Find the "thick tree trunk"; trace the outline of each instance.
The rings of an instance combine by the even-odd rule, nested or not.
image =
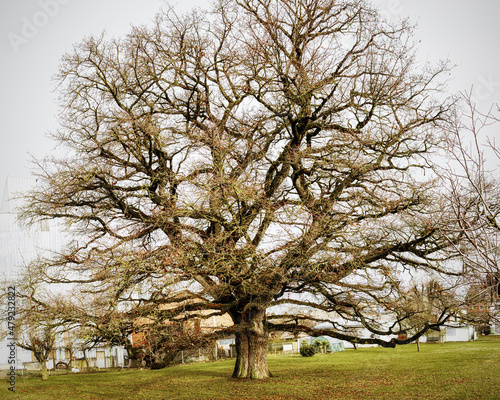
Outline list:
[[[242,312],[232,316],[239,329],[236,334],[236,346],[237,356],[233,376],[235,378],[266,379],[270,377],[267,361],[268,341],[268,334],[267,323],[265,315],[265,307],[247,306]]]

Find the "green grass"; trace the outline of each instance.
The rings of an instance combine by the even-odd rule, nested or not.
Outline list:
[[[1,381],[0,399],[34,399],[38,400],[75,399],[93,400],[108,399],[201,399],[256,399],[347,399],[496,399],[500,398],[500,340],[488,339],[470,343],[444,344],[423,344],[421,352],[417,352],[415,344],[394,349],[370,348],[304,358],[299,356],[269,356],[269,365],[274,377],[266,381],[259,382],[230,379],[233,363],[229,361],[201,364],[185,365],[158,370],[129,371],[88,374],[73,374],[53,376],[44,382],[39,378],[17,377],[15,395],[7,390],[8,384],[6,380]]]

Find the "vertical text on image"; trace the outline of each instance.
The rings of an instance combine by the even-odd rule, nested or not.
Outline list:
[[[16,290],[14,286],[9,286],[7,290],[7,340],[8,342],[7,346],[9,350],[8,360],[7,361],[9,365],[9,369],[7,373],[9,385],[8,390],[15,391],[16,381],[16,358],[17,358],[15,330],[16,302]]]

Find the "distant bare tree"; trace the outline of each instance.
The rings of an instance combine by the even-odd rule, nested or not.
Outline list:
[[[495,131],[500,130],[500,109],[496,106],[485,113],[478,110],[472,99],[472,92],[461,94],[462,106],[457,113],[449,131],[449,151],[452,157],[452,168],[448,170],[447,177],[451,188],[449,202],[453,211],[454,224],[464,239],[456,248],[460,255],[465,266],[471,289],[468,296],[468,303],[497,303],[500,296],[499,285],[500,271],[500,179],[498,174],[500,165],[500,147],[495,140]],[[481,320],[489,319],[498,320],[500,311],[493,309],[482,314]]]
[[[49,358],[50,353],[54,348],[57,326],[50,325],[44,320],[40,321],[35,318],[28,321],[24,321],[19,327],[19,332],[16,344],[22,348],[31,351],[41,367],[42,375],[42,380],[47,380],[48,378],[47,362]]]
[[[42,380],[48,380],[47,362],[51,351],[55,350],[55,340],[58,333],[63,333],[67,328],[67,321],[62,317],[61,310],[61,299],[43,287],[47,282],[30,267],[20,275],[18,280],[9,284],[16,288],[15,297],[14,341],[18,347],[31,351],[33,355],[40,365],[42,373]]]
[[[426,327],[431,327],[435,330],[440,330],[440,326],[449,321],[450,317],[464,317],[461,313],[463,303],[459,302],[451,289],[443,287],[442,283],[435,280],[431,280],[423,284],[414,285],[406,292],[405,296],[401,296],[400,310],[402,331],[406,325],[408,329],[407,333],[412,336]],[[416,338],[417,350],[420,351],[420,337]]]

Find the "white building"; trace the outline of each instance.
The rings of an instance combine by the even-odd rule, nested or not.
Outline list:
[[[0,207],[0,274],[8,279],[12,279],[23,265],[49,250],[54,251],[59,250],[66,241],[66,236],[57,226],[55,221],[45,221],[29,228],[20,221],[18,213],[18,209],[22,201],[19,196],[32,188],[35,183],[35,179],[31,178],[26,178],[8,177],[6,182]]]
[[[69,242],[70,233],[61,228],[55,220],[47,220],[29,227],[19,219],[19,208],[22,203],[21,195],[31,189],[37,183],[34,178],[7,177],[0,205],[0,279],[5,286],[11,286],[17,275],[27,263],[41,256],[60,251],[65,244]],[[85,355],[89,367],[99,368],[120,367],[125,366],[126,350],[120,346],[109,347],[105,346],[98,346],[88,350]],[[53,368],[59,363],[69,364],[72,359],[77,360],[84,357],[82,351],[74,349],[73,355],[68,349],[65,334],[57,334],[55,348],[51,353],[47,362],[48,368]],[[12,347],[12,340],[8,335],[0,339],[0,370],[9,368],[15,364],[9,363]],[[29,351],[17,347],[15,367],[19,369],[25,365],[37,369],[38,365]],[[7,332],[7,326],[6,321],[0,321],[0,332]],[[0,306],[6,308],[7,303]]]
[[[0,205],[0,278],[3,286],[10,286],[24,265],[39,256],[50,251],[58,251],[67,240],[67,234],[60,230],[55,221],[47,221],[28,227],[20,221],[18,209],[22,202],[20,196],[31,189],[36,182],[35,178],[22,178],[9,176],[6,181]],[[9,336],[0,341],[0,369],[6,369],[13,365],[8,363],[11,352]],[[21,368],[23,363],[32,361],[31,352],[22,349],[17,347],[15,368]],[[0,331],[7,332],[7,321],[0,321]],[[6,309],[7,303],[0,306]],[[8,288],[4,287],[2,291]]]

